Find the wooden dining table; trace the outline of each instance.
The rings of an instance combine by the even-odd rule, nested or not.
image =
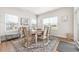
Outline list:
[[[35,42],[37,46],[38,36],[38,35],[42,35],[44,31],[45,30],[33,30],[32,29],[31,34],[35,36]]]

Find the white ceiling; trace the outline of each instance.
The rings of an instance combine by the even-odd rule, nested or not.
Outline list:
[[[59,9],[61,7],[20,7],[20,9],[24,10],[28,10],[33,13],[38,15],[49,11]]]

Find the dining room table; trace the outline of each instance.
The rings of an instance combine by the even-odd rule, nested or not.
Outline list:
[[[39,36],[43,35],[44,30],[40,29],[35,29],[37,30],[31,30],[31,34],[35,37],[35,42],[37,46],[38,39],[38,35]]]

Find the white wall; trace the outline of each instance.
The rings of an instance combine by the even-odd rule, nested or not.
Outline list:
[[[74,40],[77,41],[79,40],[79,32],[78,34],[79,30],[79,8],[74,8]]]
[[[38,18],[38,20],[41,22],[38,22],[38,26],[41,27],[42,27],[42,19],[46,17],[53,16],[58,16],[58,30],[52,34],[59,36],[64,36],[65,38],[66,33],[73,33],[73,8],[60,8],[60,9],[53,11],[48,12],[40,15]],[[14,15],[21,17],[25,17],[24,16],[32,18],[36,18],[35,14],[32,13],[28,11],[24,11],[20,9],[16,8],[9,7],[11,8],[7,7],[2,7],[4,8],[0,7],[0,14],[5,14],[6,13]],[[67,22],[63,22],[63,16],[68,16],[68,21]],[[4,28],[5,27],[2,27],[2,31]],[[0,19],[1,21],[1,17]],[[1,31],[1,30],[0,29],[0,31]]]
[[[35,14],[31,13],[32,12],[22,10],[16,7],[0,7],[0,35],[4,35],[5,33],[5,24],[4,26],[5,22],[5,15],[3,14],[9,14],[17,16],[20,18],[21,17],[25,17],[31,19],[32,18],[36,18]]]
[[[74,19],[73,14],[73,8],[69,8],[65,7],[67,8],[61,8],[57,10],[48,12],[41,15],[39,17],[40,22],[39,23],[39,27],[42,27],[42,19],[46,17],[53,16],[58,16],[58,30],[57,31],[52,33],[52,34],[57,36],[66,37],[66,33],[70,33],[73,34],[73,17]],[[64,16],[68,16],[68,20],[65,22],[63,21],[64,17],[63,19]]]
[[[5,20],[3,19],[5,19],[4,15],[0,14],[0,36],[5,34]]]
[[[15,15],[21,17],[23,16],[24,18],[24,16],[29,17],[35,17],[35,14],[32,13],[26,10],[26,11],[19,9],[21,8],[13,7],[0,7],[0,13],[6,13]]]

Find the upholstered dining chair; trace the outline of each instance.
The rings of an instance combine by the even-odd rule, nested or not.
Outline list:
[[[20,38],[23,38],[24,34],[23,33],[23,27],[20,27],[18,31],[19,31],[20,35]]]
[[[32,39],[33,39],[29,29],[26,27],[22,28],[25,30],[23,30],[24,34],[24,42],[25,40],[24,46],[26,47],[30,47],[31,43],[32,43]]]
[[[46,43],[48,42],[49,39],[49,32],[50,31],[48,27],[44,29],[45,30],[43,35],[43,40],[46,39]],[[43,41],[44,42],[44,41]]]
[[[49,34],[49,28],[44,28],[44,31],[42,36],[38,37],[38,39],[42,39],[43,40],[43,44],[47,43],[48,42]]]

